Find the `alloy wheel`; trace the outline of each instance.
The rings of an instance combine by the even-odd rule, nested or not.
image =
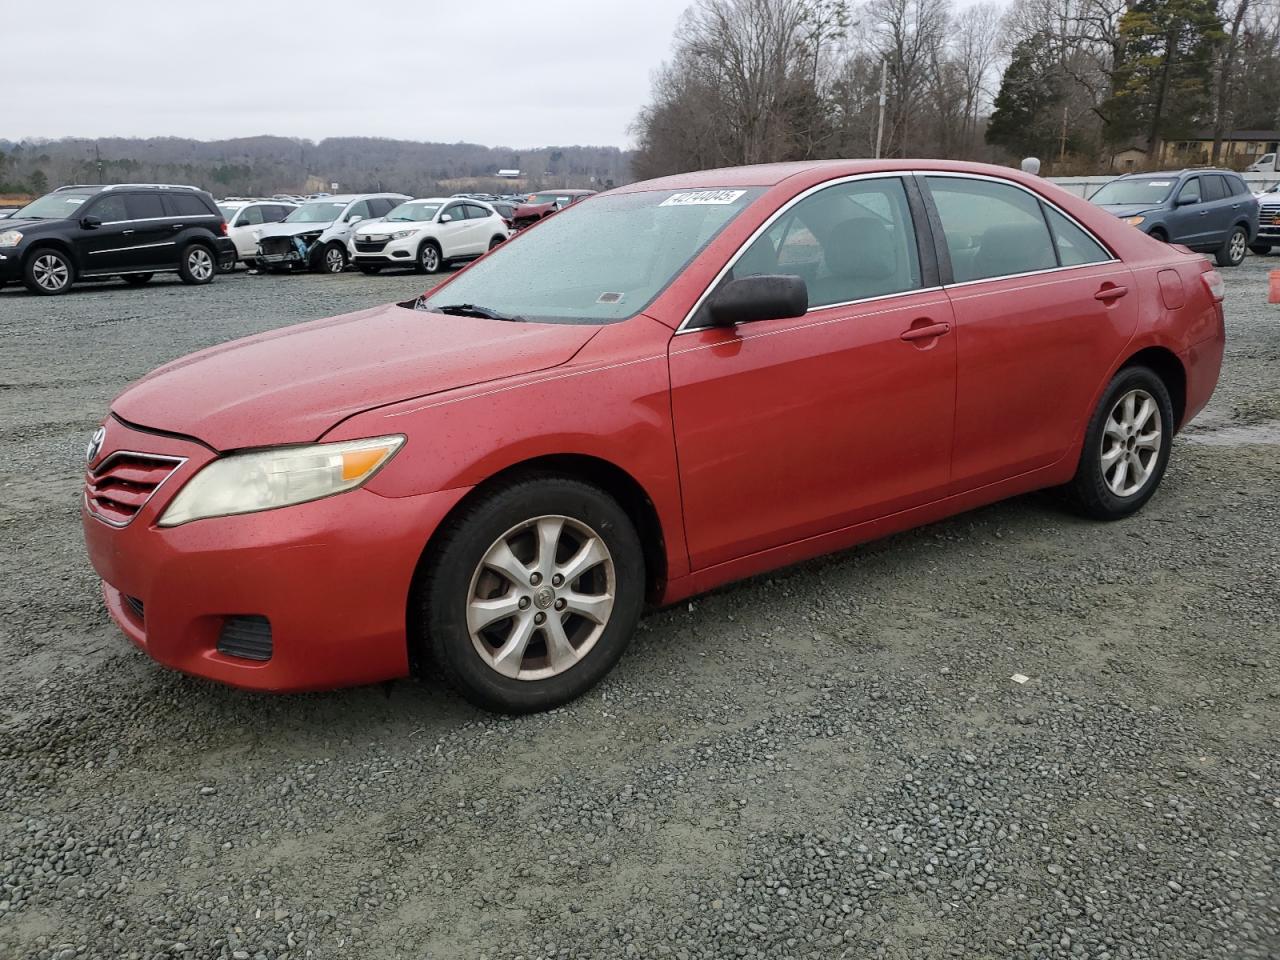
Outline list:
[[[1152,395],[1145,390],[1136,389],[1123,394],[1116,402],[1105,421],[1101,443],[1101,468],[1106,485],[1115,496],[1125,498],[1136,495],[1144,488],[1154,474],[1162,446],[1162,420],[1158,404]]]
[[[421,256],[421,262],[424,269],[428,272],[435,272],[439,266],[439,253],[433,246],[428,245],[423,248]]]
[[[43,289],[50,292],[57,292],[67,286],[70,281],[70,271],[66,262],[56,255],[50,254],[41,254],[35,260],[32,267],[32,273],[36,283]]]
[[[521,680],[542,680],[564,673],[585,658],[604,632],[615,604],[616,576],[613,558],[603,539],[585,523],[565,516],[549,515],[533,518],[508,530],[489,547],[472,575],[467,602],[467,624],[474,649],[489,667],[505,677]]]
[[[1230,242],[1229,255],[1231,262],[1237,264],[1243,261],[1247,247],[1247,237],[1243,231],[1238,229],[1233,234]]]
[[[188,255],[187,264],[189,272],[194,279],[202,282],[211,278],[214,272],[214,265],[212,257],[203,247],[196,247]]]
[[[335,247],[331,247],[326,251],[324,260],[326,271],[332,273],[341,273],[345,265],[345,258],[341,251]]]

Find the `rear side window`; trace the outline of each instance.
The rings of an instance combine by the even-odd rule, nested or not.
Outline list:
[[[1058,260],[1039,200],[1026,191],[1008,184],[974,179],[946,177],[928,177],[927,181],[938,211],[956,283],[1032,272],[1058,267]]]
[[[1244,180],[1237,175],[1229,175],[1226,179],[1232,195],[1243,195],[1250,192]]]
[[[745,250],[732,269],[731,278],[756,275],[787,274],[801,277],[807,284],[811,309],[909,291],[921,287],[921,271],[913,224],[903,183],[897,178],[880,178],[833,185],[813,194],[791,207]]]
[[[1221,175],[1208,175],[1201,178],[1204,183],[1204,199],[1208,201],[1224,200],[1228,193],[1224,179]]]
[[[1057,250],[1061,265],[1065,267],[1104,262],[1111,259],[1110,254],[1084,230],[1055,209],[1045,206],[1045,211]]]
[[[295,208],[275,205],[271,205],[264,208],[263,218],[265,222],[277,222],[281,221],[291,213]]]
[[[372,198],[368,203],[372,217],[382,217],[389,213],[394,205],[392,202],[384,198]]]
[[[165,212],[159,195],[154,193],[127,194],[125,198],[128,218],[132,220],[165,218]]]
[[[466,208],[468,219],[483,219],[487,218],[491,215],[489,211],[476,205],[467,204]]]
[[[213,216],[200,198],[188,193],[173,193],[164,195],[164,201],[170,212],[170,216],[181,217]]]

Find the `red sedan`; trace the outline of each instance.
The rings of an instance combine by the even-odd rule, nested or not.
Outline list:
[[[417,300],[295,326],[205,350],[161,368],[121,394],[90,446],[83,510],[84,535],[111,615],[134,643],[166,666],[242,687],[276,691],[328,688],[438,671],[474,702],[507,712],[550,708],[591,688],[621,657],[646,602],[663,605],[738,579],[1039,488],[1062,487],[1084,514],[1107,520],[1133,515],[1154,493],[1165,471],[1174,434],[1206,405],[1218,378],[1224,343],[1221,278],[1203,257],[1158,242],[1043,180],[1003,168],[948,162],[837,161],[717,170],[641,183],[592,197],[496,250]]]

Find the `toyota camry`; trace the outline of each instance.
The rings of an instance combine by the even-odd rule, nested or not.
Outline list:
[[[1221,277],[1202,256],[1158,242],[1039,178],[1000,167],[941,161],[827,161],[714,170],[626,186],[588,198],[509,241],[417,299],[290,327],[207,349],[160,368],[119,395],[89,449],[82,524],[109,614],[132,641],[161,664],[217,681],[265,691],[322,689],[420,674],[440,675],[478,705],[511,713],[549,708],[587,691],[619,661],[646,605],[667,605],[722,584],[1040,488],[1061,488],[1079,511],[1100,521],[1130,517],[1154,495],[1167,468],[1173,435],[1204,407],[1218,379],[1224,341]]]

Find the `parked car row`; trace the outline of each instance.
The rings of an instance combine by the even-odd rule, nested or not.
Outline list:
[[[1239,266],[1250,247],[1256,252],[1267,252],[1270,246],[1259,241],[1259,204],[1240,175],[1232,171],[1215,169],[1188,169],[1177,171],[1126,175],[1106,183],[1091,198],[1092,202],[1157,240],[1185,245],[1195,251],[1213,254],[1219,266]],[[1280,243],[1280,232],[1272,226],[1273,234]]]

